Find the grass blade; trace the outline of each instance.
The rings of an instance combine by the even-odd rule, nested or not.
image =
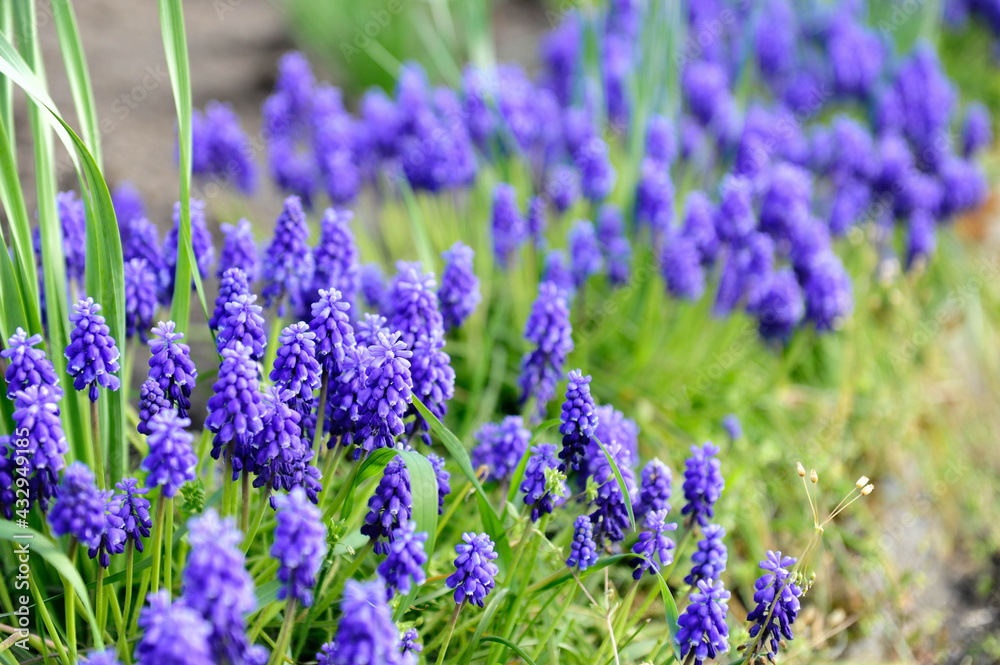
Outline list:
[[[637,529],[636,528],[633,509],[628,488],[617,464],[613,457],[604,445],[596,436],[592,436],[593,440],[597,442],[607,459],[616,477],[619,488],[624,500],[633,530]]]
[[[534,661],[517,645],[503,638],[496,636],[485,636],[480,638],[481,641],[486,642],[498,643],[507,647],[513,651],[529,665],[535,665]]]
[[[100,143],[100,135],[95,102],[87,65],[74,13],[69,0],[51,0],[51,7],[77,115],[80,120],[82,137],[99,167],[103,165]]]

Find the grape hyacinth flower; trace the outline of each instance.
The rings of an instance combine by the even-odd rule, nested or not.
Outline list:
[[[305,322],[298,322],[284,328],[279,337],[279,345],[273,367],[269,377],[274,385],[289,393],[284,397],[290,397],[295,408],[304,415],[308,413],[314,398],[314,393],[320,383],[320,367],[316,357],[316,335]]]
[[[668,231],[673,218],[674,204],[674,191],[669,172],[664,165],[659,162],[647,159],[642,162],[641,173],[635,196],[635,219],[639,222],[648,226],[656,237]]]
[[[603,259],[596,232],[592,223],[585,220],[577,220],[569,231],[568,240],[570,250],[571,270],[575,286],[580,289],[590,276],[599,273],[603,267]]]
[[[443,507],[445,499],[451,491],[450,480],[451,476],[445,467],[445,459],[433,453],[427,453],[427,459],[430,462],[435,473],[438,495],[438,515],[443,514]]]
[[[674,531],[678,528],[676,523],[667,523],[668,511],[662,510],[649,513],[645,521],[645,529],[641,532],[638,540],[633,546],[631,551],[640,557],[629,559],[629,565],[634,568],[633,578],[639,580],[647,570],[652,569],[654,573],[659,573],[662,566],[669,566],[673,561],[674,541],[667,535],[667,531]]]
[[[323,291],[333,289],[340,293],[340,299],[349,305],[348,311],[353,310],[357,291],[359,286],[359,270],[358,251],[350,224],[353,218],[353,212],[328,208],[325,212],[320,225],[320,235],[317,246],[313,251],[315,265],[310,293],[309,306],[313,305],[322,295]]]
[[[237,296],[250,296],[249,281],[247,274],[240,267],[230,267],[220,277],[219,295],[216,297],[214,310],[208,324],[212,330],[219,331],[226,319],[225,305],[235,300]]]
[[[65,471],[55,493],[55,500],[46,518],[54,536],[67,535],[77,540],[84,548],[98,548],[107,523],[105,514],[106,498],[95,484],[94,473],[83,463],[78,461],[72,463]]]
[[[578,171],[572,166],[561,164],[553,168],[545,186],[545,192],[552,201],[556,209],[560,214],[565,212],[580,198],[580,179]]]
[[[132,183],[125,181],[117,185],[111,195],[114,212],[120,228],[134,220],[146,217],[146,209],[140,192]]]
[[[161,322],[152,330],[153,338],[149,343],[151,354],[148,378],[157,382],[163,394],[177,410],[180,418],[186,418],[191,405],[190,400],[191,393],[196,384],[197,371],[190,355],[190,347],[182,341],[184,334],[176,331],[176,325],[173,321]]]
[[[910,270],[922,266],[926,260],[936,251],[936,222],[929,212],[922,210],[916,210],[909,216],[907,231],[906,258],[906,269]]]
[[[396,533],[400,526],[405,524],[410,520],[412,508],[412,500],[409,475],[402,458],[397,455],[386,466],[378,486],[368,503],[368,511],[361,529],[361,534],[372,538],[375,554],[384,554],[389,552]]]
[[[647,122],[645,140],[645,156],[668,166],[676,159],[679,147],[674,126],[671,120],[664,116],[656,114],[651,116]]]
[[[517,193],[513,186],[505,183],[500,183],[494,188],[491,218],[494,252],[497,263],[502,267],[507,267],[511,256],[527,238],[527,224],[522,214],[517,201]]]
[[[415,533],[416,524],[412,521],[407,521],[394,530],[391,541],[386,552],[386,559],[378,566],[377,573],[385,582],[387,590],[387,597],[391,599],[396,592],[405,595],[409,593],[412,587],[422,585],[426,578],[423,567],[427,560],[423,543],[429,538],[426,532]]]
[[[659,511],[669,512],[671,508],[669,501],[672,493],[672,474],[670,468],[658,459],[654,458],[647,463],[641,472],[639,498],[634,507],[634,514],[637,520],[643,518],[647,515]]]
[[[102,651],[93,651],[82,661],[87,665],[121,665],[120,661],[117,660],[114,649],[106,649]]]
[[[594,429],[594,433],[584,458],[581,462],[581,473],[589,474],[590,461],[604,455],[596,441],[618,443],[622,450],[622,463],[634,468],[639,464],[638,443],[639,427],[632,419],[626,418],[622,412],[617,410],[611,405],[602,405],[595,409],[597,423]]]
[[[257,296],[253,294],[236,294],[224,306],[225,314],[219,325],[219,330],[216,338],[217,350],[222,355],[225,349],[239,343],[248,349],[253,360],[258,361],[263,358],[267,343],[261,306],[256,304]]]
[[[229,269],[235,268],[242,271],[248,284],[256,281],[260,273],[260,261],[259,252],[253,232],[252,225],[249,220],[242,218],[234,225],[227,223],[220,224],[220,228],[224,235],[223,245],[219,257],[216,276],[222,279]]]
[[[560,432],[562,436],[562,448],[559,453],[561,471],[578,470],[593,435],[597,423],[596,406],[590,392],[591,375],[583,376],[580,369],[569,371],[565,397],[560,418]]]
[[[692,555],[692,568],[690,574],[685,577],[685,584],[694,585],[700,580],[719,580],[721,573],[726,569],[728,555],[727,548],[723,540],[726,534],[725,529],[716,524],[710,524],[702,529],[703,539],[698,542],[696,551]]]
[[[683,489],[686,503],[682,510],[682,515],[690,515],[690,520],[699,524],[703,527],[707,526],[710,518],[714,517],[714,507],[726,484],[720,470],[721,464],[717,456],[721,448],[707,441],[702,447],[691,446],[692,456],[686,460],[685,465]]]
[[[262,396],[259,387],[257,363],[251,358],[251,349],[234,340],[231,345],[222,350],[223,359],[218,374],[218,379],[213,386],[214,395],[207,402],[208,414],[204,425],[215,434],[211,454],[216,460],[225,452],[225,458],[232,466],[233,480],[237,479],[247,457],[252,439],[263,428],[262,417],[263,413]]]
[[[976,102],[968,106],[962,128],[962,155],[967,159],[971,158],[982,149],[990,146],[993,142],[992,121],[988,110],[983,104]]]
[[[262,277],[264,284],[262,291],[265,306],[270,307],[274,302],[278,303],[277,316],[282,317],[285,312],[285,299],[297,307],[300,303],[302,291],[312,280],[314,268],[313,256],[307,243],[309,235],[309,228],[301,200],[296,196],[290,196],[285,200],[283,210],[276,223],[274,236],[264,255],[262,266]]]
[[[191,240],[198,271],[203,280],[209,275],[210,268],[215,259],[215,252],[211,235],[208,230],[204,211],[205,205],[204,201],[191,199],[189,205]],[[176,267],[181,221],[181,203],[176,201],[173,211],[173,226],[165,236],[162,251],[161,301],[167,301],[175,289]],[[192,279],[191,289],[194,284]]]
[[[581,176],[581,187],[584,197],[593,202],[600,202],[604,200],[612,193],[617,177],[617,173],[609,158],[607,143],[599,137],[593,136],[576,150],[573,154],[573,159]]]
[[[7,387],[7,398],[13,401],[16,394],[29,386],[45,385],[58,395],[62,394],[59,379],[50,360],[43,349],[33,348],[44,341],[41,334],[28,335],[22,328],[17,328],[14,334],[8,339],[6,347],[0,352],[0,356],[8,361],[4,376]]]
[[[474,250],[457,240],[452,247],[441,254],[446,266],[442,273],[441,284],[437,294],[441,313],[443,318],[445,332],[459,328],[474,311],[481,301],[480,282],[473,269]]]
[[[97,558],[100,566],[105,569],[109,567],[111,555],[124,553],[126,538],[124,530],[124,521],[117,513],[117,506],[112,490],[102,490],[100,494],[105,506],[104,518],[105,522],[97,545],[92,547],[88,548],[88,556],[92,559]]]
[[[735,414],[730,413],[725,416],[722,421],[723,430],[724,429],[732,442],[738,439],[742,436],[742,426],[740,420]]]
[[[545,234],[548,224],[546,213],[546,200],[541,196],[536,195],[529,198],[527,209],[526,222],[529,236],[537,249],[545,245]]]
[[[442,315],[438,307],[437,283],[433,272],[423,273],[420,263],[400,261],[397,265],[397,274],[393,279],[386,297],[385,312],[390,330],[401,333],[401,338],[407,349],[412,350],[418,338],[422,335],[432,337],[444,328]]]
[[[698,580],[696,591],[690,595],[690,602],[678,619],[679,630],[675,638],[680,647],[681,660],[685,659],[689,651],[693,651],[694,665],[703,665],[705,660],[713,660],[720,654],[729,653],[729,630],[726,620],[730,595],[721,581]]]
[[[334,289],[319,291],[319,300],[312,304],[312,318],[309,327],[315,337],[316,359],[321,366],[323,381],[327,382],[328,390],[331,380],[335,381],[342,373],[346,355],[349,349],[355,345],[355,334],[349,318],[350,304],[342,300],[340,291]]]
[[[413,388],[413,393],[437,419],[442,420],[447,412],[447,402],[454,396],[455,384],[455,373],[450,363],[452,358],[443,349],[445,342],[442,336],[444,332],[438,329],[432,338],[422,334],[416,341],[413,348],[410,368]],[[409,411],[413,419],[406,424],[406,436],[413,437],[419,435],[426,445],[431,446],[430,428],[423,416],[417,411],[415,406],[411,406]]]
[[[597,235],[607,267],[608,282],[613,286],[622,286],[630,280],[632,251],[631,245],[625,233],[624,221],[617,207],[610,205],[603,205],[597,219]]]
[[[811,263],[809,273],[803,288],[805,307],[805,319],[813,323],[818,331],[836,330],[853,309],[852,285],[850,278],[838,256],[829,251],[823,253]]]
[[[789,568],[795,565],[797,559],[769,550],[766,554],[766,559],[760,562],[760,568],[765,571],[755,583],[754,601],[758,604],[747,616],[747,621],[753,623],[750,629],[750,637],[753,641],[753,653],[749,653],[747,657],[754,657],[762,651],[772,662],[777,655],[779,644],[793,639],[792,626],[796,620],[800,609],[800,602],[798,598],[802,593]]]
[[[277,596],[279,600],[287,598],[291,601],[298,601],[304,608],[312,605],[312,588],[315,584],[315,577],[327,552],[326,528],[322,521],[319,509],[312,505],[302,489],[296,488],[286,495],[278,495],[275,500],[277,508],[273,543],[269,554],[279,562],[277,576],[281,584]]]
[[[15,393],[13,419],[16,432],[27,431],[27,445],[17,452],[29,460],[28,468],[32,475],[29,487],[31,503],[38,502],[43,512],[48,510],[48,500],[55,494],[59,471],[64,467],[64,455],[70,450],[60,419],[59,402],[63,394],[56,387],[40,384],[30,385]],[[13,461],[14,447],[8,450],[8,460]]]
[[[455,590],[453,596],[455,603],[467,602],[483,607],[486,596],[491,592],[495,585],[494,579],[499,572],[499,568],[492,561],[499,556],[494,550],[494,542],[484,533],[465,532],[462,536],[464,542],[454,546],[458,555],[454,563],[456,571],[446,579],[446,586]]]
[[[135,650],[136,665],[214,665],[210,643],[211,627],[198,612],[186,606],[183,599],[170,603],[169,593],[166,589],[148,595],[148,605],[141,610],[138,621],[141,636]]]
[[[571,553],[565,562],[569,568],[576,568],[581,572],[596,564],[599,558],[598,547],[593,538],[593,528],[590,516],[582,515],[576,518],[574,525],[574,533],[571,545]]]
[[[715,225],[715,212],[709,199],[703,192],[695,191],[689,193],[686,199],[682,235],[693,242],[698,252],[702,265],[708,265],[714,262],[719,249],[719,240]]]
[[[253,158],[254,150],[250,139],[240,126],[238,116],[230,104],[211,100],[206,106],[203,114],[195,108],[192,118],[192,173],[224,183],[232,181],[243,194],[253,194],[257,186],[257,167]]]
[[[376,264],[372,263],[368,263],[361,266],[359,273],[359,287],[366,303],[371,308],[376,308],[380,307],[385,298],[386,291],[385,278],[381,268]]]
[[[769,275],[756,293],[751,293],[747,306],[748,311],[757,317],[759,333],[766,340],[787,340],[804,315],[805,309],[802,292],[793,272],[787,268],[783,268]]]
[[[192,448],[193,436],[185,430],[190,424],[190,420],[179,416],[176,410],[168,408],[159,411],[148,423],[150,433],[147,439],[149,451],[141,464],[141,469],[147,472],[146,487],[161,487],[161,496],[168,498],[174,497],[183,485],[196,479],[198,459]]]
[[[157,381],[153,379],[147,379],[140,387],[139,414],[139,421],[137,427],[139,433],[147,435],[151,433],[149,422],[160,410],[174,407],[169,399],[165,396]]]
[[[143,538],[149,538],[152,522],[149,511],[150,503],[144,496],[149,490],[138,485],[138,480],[133,477],[126,477],[116,484],[117,489],[123,493],[114,496],[115,506],[113,511],[122,521],[122,526],[127,544],[131,543],[138,552],[143,552]]]
[[[487,481],[500,481],[510,477],[528,447],[531,439],[531,431],[524,427],[522,416],[508,416],[498,423],[486,423],[473,435],[478,443],[472,452],[472,461],[475,468],[487,467]]]
[[[209,641],[216,662],[245,663],[251,646],[247,643],[245,617],[257,608],[254,581],[245,567],[244,554],[241,548],[242,536],[233,518],[221,519],[215,509],[209,509],[203,514],[188,520],[188,538],[190,546],[182,575],[182,597],[184,605],[202,616],[211,628]]]
[[[254,436],[249,454],[252,470],[258,476],[254,481],[254,487],[261,487],[270,483],[277,486],[273,479],[281,474],[281,469],[291,464],[304,453],[302,437],[302,414],[292,407],[293,401],[293,393],[274,384],[264,395],[263,406],[262,427]]]
[[[144,259],[157,278],[158,290],[158,297],[161,303],[168,302],[172,293],[167,293],[163,283],[166,273],[165,261],[160,250],[162,250],[157,227],[145,217],[140,217],[124,223],[119,219],[123,256],[123,260]]]
[[[366,365],[363,386],[357,397],[358,407],[357,430],[354,440],[358,447],[355,451],[355,459],[359,458],[363,449],[366,453],[378,448],[391,448],[395,446],[395,438],[404,432],[403,418],[411,401],[412,383],[409,358],[413,355],[400,339],[400,332],[395,332],[390,337],[380,332],[375,343],[368,347],[369,361]]]
[[[532,396],[536,401],[536,418],[541,419],[545,412],[547,403],[555,396],[557,384],[561,376],[567,355],[573,350],[572,329],[569,318],[569,309],[564,292],[551,282],[543,282],[539,287],[539,292],[525,326],[524,337],[530,343],[536,345],[535,349],[525,354],[521,364],[521,375],[519,381],[522,405]]]
[[[379,334],[390,335],[392,331],[388,328],[388,322],[385,317],[379,314],[365,313],[361,320],[357,321],[355,325],[355,339],[358,344],[364,347],[370,346],[376,342]]]
[[[342,617],[338,625],[334,641],[323,645],[321,654],[317,654],[318,665],[400,665],[399,634],[392,617],[392,611],[387,602],[387,592],[381,580],[364,583],[349,578],[345,585],[340,607]]]
[[[146,332],[152,325],[158,303],[157,296],[157,275],[149,268],[145,259],[135,258],[125,263],[124,269],[126,338],[130,339],[138,333],[142,342],[147,341]]]
[[[328,446],[333,448],[339,436],[341,445],[348,446],[354,442],[354,436],[360,413],[358,398],[363,387],[366,368],[370,358],[366,347],[360,344],[346,347],[345,357],[341,365],[341,371],[330,383],[326,408],[327,420],[325,429],[329,432],[330,437]]]
[[[717,234],[720,240],[733,244],[738,243],[752,233],[757,223],[753,212],[752,199],[752,184],[749,179],[739,176],[728,175],[724,177],[720,186],[720,201],[715,218],[715,225]]]
[[[571,298],[576,293],[576,286],[565,252],[560,249],[553,249],[548,251],[546,255],[542,280],[552,284],[558,289],[562,291],[567,298]]]
[[[602,454],[598,459],[592,462],[592,478],[598,489],[593,502],[595,509],[590,515],[594,528],[596,542],[603,545],[606,538],[616,543],[625,539],[625,533],[632,525],[621,489],[607,456]],[[615,442],[607,446],[608,454],[615,460],[624,481],[630,500],[636,493],[634,473],[630,467],[623,463],[623,451],[619,443]]]
[[[660,266],[664,280],[671,295],[678,298],[694,301],[699,299],[705,290],[705,277],[701,262],[701,256],[694,241],[680,233],[676,233],[665,240],[660,256]]]
[[[399,648],[402,659],[401,665],[417,665],[417,654],[423,650],[423,646],[416,641],[420,638],[415,628],[409,628],[401,637],[399,643]]]
[[[524,477],[519,490],[524,494],[524,503],[526,507],[531,507],[531,518],[534,523],[543,515],[552,513],[555,498],[566,494],[565,484],[559,476],[554,474],[559,468],[560,464],[557,453],[557,448],[554,444],[544,443],[532,447],[530,455],[525,466]]]
[[[101,306],[91,298],[76,302],[68,319],[74,326],[70,334],[70,342],[64,351],[67,361],[67,373],[74,378],[74,388],[79,391],[89,387],[89,399],[93,402],[97,402],[99,386],[115,392],[120,388],[120,379],[115,375],[119,370],[119,351],[107,325],[104,316],[100,314]]]

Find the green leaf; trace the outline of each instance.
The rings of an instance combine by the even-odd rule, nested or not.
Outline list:
[[[459,439],[438,420],[417,397],[413,396],[413,404],[447,450],[460,469],[476,490],[480,514],[484,528],[494,541],[499,557],[501,571],[508,569],[512,559],[512,551],[500,517],[487,499],[484,489],[476,476],[467,451]]]
[[[86,60],[78,30],[75,16],[69,0],[52,0],[50,4],[58,36],[76,110],[82,125],[80,133],[98,165],[102,166],[102,158],[100,146],[100,135],[96,108]]]
[[[429,560],[434,550],[438,518],[438,495],[437,478],[432,465],[426,457],[414,451],[394,451],[402,457],[409,476],[412,501],[412,518],[416,523],[416,532],[427,532],[428,538],[423,545]],[[408,594],[400,602],[397,611],[397,619],[402,616],[415,598],[420,587],[414,585]]]
[[[537,443],[542,434],[552,427],[559,425],[561,421],[558,417],[544,422],[536,428],[531,441],[511,477],[507,499],[507,503],[513,503],[519,492],[528,459],[531,453],[531,447]]]
[[[679,614],[676,603],[662,574],[656,572],[657,579],[662,599],[665,605],[665,616],[670,638],[670,645],[679,663],[679,655],[677,652],[677,643],[676,638],[679,628],[678,624]]]
[[[535,665],[534,661],[518,646],[510,641],[497,636],[485,636],[479,639],[484,642],[491,642],[501,644],[509,648],[530,665]]]
[[[618,483],[620,491],[624,500],[633,530],[636,528],[632,504],[628,488],[617,464],[613,457],[604,445],[596,436],[592,436],[592,439],[597,442],[607,459],[613,471]]]
[[[277,600],[277,593],[281,587],[281,583],[278,579],[273,579],[256,588],[257,608],[264,608],[271,603]]]
[[[345,517],[351,513],[354,507],[355,494],[358,486],[363,482],[382,473],[387,464],[399,453],[395,449],[375,449],[364,459],[358,472],[352,483],[352,487],[348,490],[348,494],[344,500],[341,515]]]
[[[14,153],[4,121],[0,117],[0,201],[7,213],[13,254],[13,263],[8,253],[7,243],[3,242],[4,300],[4,312],[7,319],[7,329],[4,333],[5,340],[18,325],[31,333],[39,333],[43,330],[40,317],[38,296],[39,288],[30,231],[30,224],[14,157]]]
[[[68,583],[72,586],[83,607],[86,620],[90,625],[99,648],[103,648],[103,642],[101,638],[96,619],[91,607],[87,590],[78,572],[70,560],[58,547],[54,542],[44,535],[32,529],[20,527],[9,521],[0,521],[0,539],[12,543],[16,550],[26,544],[29,552],[29,557],[37,555],[43,559]]]
[[[500,606],[502,600],[510,593],[511,589],[506,587],[492,595],[478,623],[473,636],[466,649],[457,662],[466,663],[470,662],[475,649],[481,641],[483,634],[489,626],[493,618]]]
[[[534,584],[528,590],[529,594],[533,594],[552,589],[562,585],[569,581],[573,580],[573,573],[568,567],[566,569]],[[624,553],[622,554],[614,555],[601,559],[595,564],[589,567],[578,575],[581,580],[592,574],[626,559],[637,556],[631,553]]]

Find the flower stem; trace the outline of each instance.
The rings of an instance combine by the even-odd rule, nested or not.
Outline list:
[[[321,474],[321,480],[325,489],[329,486],[338,465],[346,449],[344,445],[335,444],[336,452],[328,450],[325,457],[325,462]]]
[[[227,517],[230,513],[231,494],[233,490],[232,472],[233,468],[232,457],[234,453],[234,442],[230,441],[227,445],[223,453],[224,457],[224,466],[222,480],[222,496],[221,509],[222,517]]]
[[[288,642],[290,637],[296,609],[296,601],[294,597],[289,599],[286,606],[285,615],[270,661],[270,665],[277,665],[283,661]]]
[[[450,621],[447,636],[438,654],[436,665],[442,665],[453,635],[460,612],[466,601],[463,599],[462,603],[457,604]]]
[[[263,490],[252,522],[248,531],[244,531],[243,551],[247,553],[255,537],[261,523],[265,511],[268,504],[268,500],[271,492],[271,483],[269,482]]]
[[[324,369],[322,373],[321,385],[317,410],[317,420],[313,442],[312,446],[317,460],[321,451],[325,422],[325,411],[329,379],[329,372]]]
[[[333,499],[329,506],[324,510],[323,517],[324,521],[329,520],[346,499],[353,486],[359,472],[362,461],[360,456],[355,462],[350,473],[338,493]]]
[[[147,568],[142,574],[140,581],[139,593],[137,599],[135,610],[132,616],[129,628],[129,638],[134,637],[138,629],[138,619],[146,594],[149,584],[150,576],[150,572]]]
[[[172,596],[173,592],[172,588],[173,548],[173,520],[174,514],[172,497],[166,500],[166,506],[164,520],[164,551],[165,555],[164,570],[164,585],[168,593]]]
[[[244,471],[241,475],[241,486],[242,504],[240,528],[243,533],[246,533],[249,525],[250,499],[250,484],[249,473]]]
[[[70,660],[66,650],[60,639],[59,634],[56,630],[50,614],[43,598],[38,581],[33,572],[29,568],[29,587],[32,595],[35,601],[35,606],[50,637],[60,658],[65,665],[75,665],[77,659]],[[45,644],[44,639],[42,644]]]
[[[100,436],[100,419],[97,401],[90,401],[90,412],[92,443],[94,454],[94,470],[98,487],[100,489],[106,489],[106,481],[105,470],[103,460],[103,445]]]
[[[125,596],[123,610],[123,624],[124,628],[119,631],[118,646],[118,654],[120,659],[127,658],[127,648],[126,629],[129,624],[131,606],[133,582],[134,566],[134,542],[130,537],[126,546]]]
[[[152,557],[152,566],[150,578],[150,589],[153,594],[159,590],[160,567],[163,544],[164,516],[167,498],[163,496],[161,488],[161,493],[157,499],[157,507],[154,521],[152,537],[153,548]]]
[[[74,586],[64,577],[65,607],[66,639],[69,652],[70,663],[77,663],[77,656],[76,615],[76,594]],[[69,545],[68,557],[73,567],[76,567],[76,556],[78,545],[76,538],[71,538]]]
[[[99,630],[103,634],[106,622],[105,614],[104,591],[104,576],[105,570],[98,560],[97,572],[94,607]]]

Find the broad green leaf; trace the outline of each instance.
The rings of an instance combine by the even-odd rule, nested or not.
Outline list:
[[[427,532],[428,538],[424,543],[424,550],[430,560],[434,550],[438,516],[438,492],[436,475],[432,466],[426,457],[414,451],[397,451],[403,459],[409,476],[412,501],[412,518],[416,523],[416,532]],[[407,596],[402,599],[397,610],[398,618],[402,616],[415,598],[420,587],[413,586]]]
[[[382,473],[387,465],[399,452],[391,449],[378,449],[371,452],[362,463],[357,475],[353,480],[352,485],[343,503],[341,514],[345,516],[352,512],[357,488],[361,483]]]
[[[0,200],[7,214],[11,242],[10,247],[13,251],[13,263],[7,251],[7,243],[2,247],[4,255],[4,272],[10,267],[11,274],[17,293],[17,299],[13,298],[5,281],[4,307],[8,329],[4,334],[5,339],[13,332],[13,327],[20,326],[30,333],[42,332],[38,295],[39,289],[28,215],[16,166],[14,148],[10,143],[5,121],[0,117],[0,188]]]

